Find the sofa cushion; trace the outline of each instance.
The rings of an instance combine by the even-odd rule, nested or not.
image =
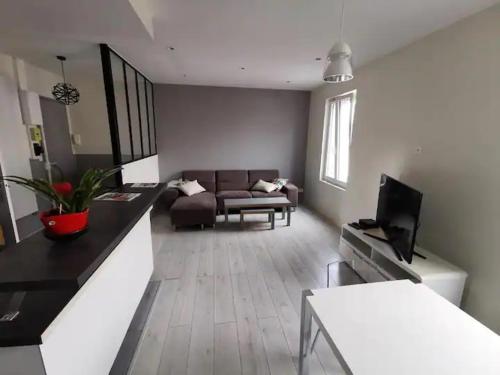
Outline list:
[[[261,179],[268,182],[272,182],[274,179],[279,178],[279,171],[274,169],[275,170],[250,170],[248,171],[249,181],[249,185],[252,186],[259,180]]]
[[[217,191],[225,191],[229,190],[233,191],[248,190],[250,186],[248,180],[248,170],[220,170],[216,171]]]
[[[253,198],[261,198],[282,197],[286,197],[286,194],[280,191],[272,191],[268,193],[260,191],[252,191],[251,193]]]
[[[215,175],[215,171],[211,170],[190,170],[182,172],[182,179],[192,181],[197,180],[200,185],[204,187],[207,191],[215,193],[216,187],[215,181],[216,181]]]
[[[210,225],[215,224],[216,210],[216,201],[214,193],[210,192],[203,192],[192,196],[181,196],[174,202],[170,209],[172,224],[177,226],[190,225],[196,225],[205,224]]]
[[[252,198],[252,197],[251,193],[247,190],[229,190],[227,191],[220,191],[216,193],[217,204],[217,208],[219,209],[223,209],[224,207],[224,199],[229,199],[248,198]]]

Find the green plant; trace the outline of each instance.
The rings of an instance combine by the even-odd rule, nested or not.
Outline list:
[[[58,210],[60,214],[69,213],[76,213],[85,211],[89,206],[94,198],[102,194],[104,189],[102,185],[105,180],[122,169],[120,167],[108,169],[88,169],[82,176],[78,185],[74,188],[68,183],[63,183],[67,185],[62,189],[56,184],[52,185],[48,181],[41,179],[29,179],[17,176],[6,176],[0,179],[6,182],[11,182],[21,186],[31,191],[52,203],[54,209]]]

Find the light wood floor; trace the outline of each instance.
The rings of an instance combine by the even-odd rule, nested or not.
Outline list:
[[[326,263],[339,258],[336,251],[339,233],[337,229],[327,224],[310,211],[301,208],[292,214],[292,226],[286,228],[285,221],[277,220],[276,230],[266,230],[270,224],[251,223],[242,229],[236,222],[240,217],[231,215],[232,224],[217,223],[217,229],[183,229],[173,232],[166,217],[160,214],[153,219],[154,242],[156,246],[154,280],[161,280],[157,295],[129,371],[130,374],[243,375],[259,374],[274,375],[288,375],[297,374],[299,343],[301,290],[326,286]],[[311,374],[343,374],[341,369],[321,335],[311,362]],[[248,218],[253,221],[265,220],[265,216]]]

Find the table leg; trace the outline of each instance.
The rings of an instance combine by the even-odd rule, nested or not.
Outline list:
[[[227,224],[229,222],[228,215],[228,208],[224,208],[225,218],[225,223]]]
[[[307,296],[313,295],[310,290],[303,290],[302,294],[301,315],[300,341],[299,360],[299,368],[298,375],[309,375],[309,367],[310,347],[311,339],[312,317],[311,309],[308,301],[307,300]]]
[[[275,228],[275,214],[274,212],[270,214],[271,216],[271,229],[274,230]]]
[[[284,220],[285,218],[286,207],[282,207],[282,215],[281,219]]]
[[[289,205],[287,208],[287,226],[290,226],[291,224],[291,208]]]

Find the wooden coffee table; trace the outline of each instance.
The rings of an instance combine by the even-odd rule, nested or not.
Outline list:
[[[287,226],[290,226],[291,222],[291,212],[292,204],[287,198],[283,197],[276,197],[274,198],[251,198],[229,199],[224,199],[224,204],[225,222],[228,223],[229,221],[228,217],[230,209],[255,209],[268,208],[281,209],[287,212]]]

